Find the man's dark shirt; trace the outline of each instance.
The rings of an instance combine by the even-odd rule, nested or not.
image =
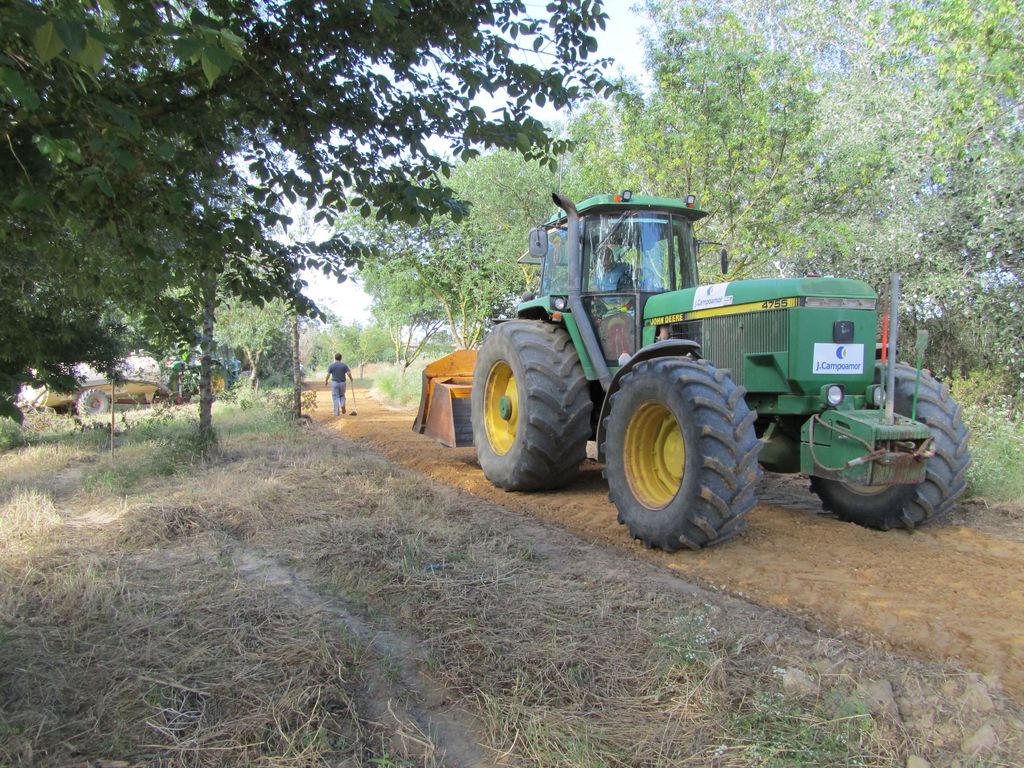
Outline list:
[[[328,372],[333,381],[343,383],[345,382],[346,375],[350,372],[350,368],[344,362],[336,361],[330,365]]]

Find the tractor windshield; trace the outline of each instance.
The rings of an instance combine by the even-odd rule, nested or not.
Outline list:
[[[628,292],[658,293],[697,285],[696,263],[691,225],[685,217],[655,212],[629,212],[591,216],[584,218],[583,240],[584,292]]]

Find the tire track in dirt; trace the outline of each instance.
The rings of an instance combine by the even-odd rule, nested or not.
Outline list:
[[[1019,702],[1024,695],[1024,543],[962,526],[937,524],[918,531],[876,532],[820,515],[817,500],[806,491],[806,480],[769,475],[761,486],[761,504],[750,514],[748,532],[726,544],[699,552],[665,553],[646,549],[632,540],[619,524],[598,464],[587,461],[579,480],[558,493],[507,493],[488,484],[476,463],[474,449],[447,449],[411,431],[414,411],[383,408],[360,388],[358,416],[331,417],[327,392],[322,386],[315,418],[348,437],[369,443],[394,461],[507,508],[555,522],[591,540],[627,549],[677,574],[803,618],[836,632],[848,632],[864,642],[931,660],[953,661],[998,679]]]
[[[330,617],[373,653],[391,662],[397,672],[397,679],[388,676],[383,665],[366,665],[363,705],[376,723],[385,726],[402,754],[418,755],[425,765],[468,766],[496,766],[500,764],[484,754],[483,736],[476,733],[477,725],[468,713],[447,703],[453,697],[421,670],[425,665],[422,650],[407,636],[377,625],[360,616],[338,595],[326,597],[317,592],[296,572],[254,548],[235,542],[228,551],[239,574],[253,582],[277,588],[303,606],[316,608]]]

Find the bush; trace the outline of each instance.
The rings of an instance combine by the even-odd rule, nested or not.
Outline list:
[[[118,494],[124,493],[134,488],[145,479],[158,476],[169,476],[183,468],[192,466],[209,453],[208,439],[199,429],[198,422],[193,418],[171,415],[168,419],[161,413],[154,418],[141,420],[124,433],[122,445],[116,449],[113,459],[99,463],[85,474],[84,481],[86,487]]]
[[[4,417],[0,417],[0,451],[5,451],[20,446],[24,443],[24,439],[21,426],[11,419]]]
[[[1011,389],[1008,381],[1009,377],[1005,372],[981,372],[975,371],[964,377],[953,378],[948,382],[954,399],[967,410],[974,412],[986,412],[996,416],[1003,416],[1010,420],[1020,419],[1023,414],[1020,403],[1007,393]]]
[[[989,375],[982,372],[951,381],[952,396],[964,407],[964,421],[971,431],[970,446],[973,462],[968,471],[969,489],[972,495],[978,495],[999,501],[1020,501],[1024,496],[1024,416],[1013,399],[1007,396],[998,375]]]
[[[414,365],[405,370],[397,367],[380,371],[374,378],[373,387],[373,393],[376,398],[388,404],[397,405],[414,405],[419,402],[421,394],[422,372],[425,365]]]
[[[291,388],[293,385],[293,376],[291,370],[286,373],[272,373],[261,379],[260,384],[260,388],[271,389]]]
[[[217,404],[214,416],[214,426],[219,436],[226,439],[243,435],[250,435],[274,439],[290,435],[295,428],[291,410],[292,390],[273,390],[252,396],[246,395],[245,404]]]

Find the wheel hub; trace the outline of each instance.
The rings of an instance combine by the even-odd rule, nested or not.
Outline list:
[[[626,429],[624,444],[624,466],[626,477],[635,498],[645,507],[652,510],[662,509],[674,498],[682,482],[686,460],[685,440],[679,424],[670,410],[661,403],[647,402],[640,406],[634,413]]]
[[[484,426],[490,448],[498,455],[505,455],[512,447],[516,438],[518,423],[518,389],[516,379],[508,362],[500,361],[493,365],[487,376],[484,394]]]

